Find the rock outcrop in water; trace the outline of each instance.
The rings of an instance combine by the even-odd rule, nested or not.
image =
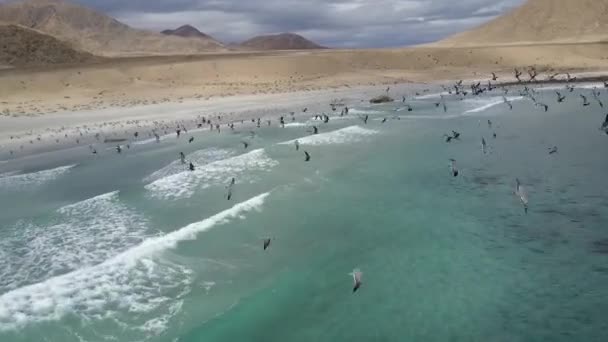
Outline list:
[[[394,100],[394,99],[386,95],[382,95],[373,98],[369,100],[370,103],[377,104],[382,103],[393,102]]]

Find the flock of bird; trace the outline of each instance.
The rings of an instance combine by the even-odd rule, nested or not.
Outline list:
[[[458,81],[452,88],[442,87],[450,94],[466,96],[469,94],[478,95],[497,89],[488,81],[488,87],[483,87],[480,82],[471,84],[470,88],[470,92],[463,88],[462,81]],[[523,89],[519,90],[519,96],[526,98],[533,102],[534,106],[539,107],[546,112],[550,109],[548,104],[537,101],[537,90],[524,84]],[[520,201],[525,213],[528,214],[529,204],[529,200],[527,190],[517,177],[516,179],[514,193]],[[452,158],[449,165],[450,173],[453,177],[458,177],[460,173],[457,167],[456,160]],[[569,83],[576,81],[576,77],[571,77],[570,73],[566,73],[566,81],[569,82],[565,87],[566,91],[572,93],[576,87]],[[592,94],[594,99],[601,109],[605,107],[600,99],[600,91],[597,87],[593,87]],[[447,143],[459,140],[460,133],[453,130],[451,135],[447,134],[443,135]],[[539,82],[537,80],[538,73],[533,67],[528,71],[529,79],[527,83]],[[608,115],[607,113],[599,129],[608,135]],[[516,68],[513,73],[517,83],[525,83],[522,79],[522,72]],[[481,138],[481,150],[483,154],[488,154],[488,145],[483,135]],[[582,100],[581,105],[585,108],[591,104],[585,95],[579,94]],[[557,99],[557,103],[564,103],[566,96],[556,90]],[[548,148],[548,154],[551,155],[558,153],[558,146],[553,146]],[[513,109],[513,104],[503,95],[503,102],[508,106],[509,110]],[[554,81],[559,74],[552,74],[547,79]],[[506,87],[502,87],[505,96],[509,93],[510,89]],[[493,128],[491,119],[486,121],[490,130]],[[491,80],[496,81],[499,77],[493,72]],[[604,89],[608,90],[608,82],[603,82]],[[446,108],[445,103],[442,98],[443,107]],[[496,131],[491,135],[496,138]],[[439,102],[434,105],[439,108]]]
[[[146,127],[145,123],[137,121],[127,122],[130,127],[135,127],[135,131],[124,130],[124,134],[131,134],[132,138],[117,135],[116,131],[124,127],[124,123],[105,123],[92,127],[80,127],[70,136],[65,128],[53,131],[49,137],[59,142],[59,135],[63,134],[65,139],[73,138],[77,145],[83,143],[83,133],[91,134],[97,130],[94,143],[89,145],[90,153],[97,155],[98,151],[94,144],[100,144],[118,143],[115,147],[115,152],[122,155],[124,148],[131,149],[130,143],[141,139],[140,129],[146,129],[145,135],[157,143],[161,142],[161,134],[168,137],[173,131],[178,139],[187,134],[189,130],[207,128],[211,131],[221,132],[222,127],[226,127],[234,133],[238,133],[235,129],[235,124],[245,124],[245,120],[232,121],[224,122],[222,115],[212,118],[207,118],[199,115],[196,119],[181,121],[154,121],[152,127]],[[502,87],[504,104],[512,111],[514,105],[505,96],[512,90],[504,84],[500,85],[491,84],[500,78],[493,72],[489,81],[484,85],[480,82],[473,83],[468,88],[464,86],[462,79],[451,86],[441,86],[448,95],[459,96],[461,100],[467,96],[478,96]],[[529,78],[526,82],[522,78],[523,72],[517,69],[514,70],[515,84],[521,83],[524,88],[518,91],[519,95],[532,101],[534,105],[545,111],[549,111],[549,105],[538,101],[537,90],[526,85],[537,82],[538,73],[533,67],[527,70]],[[528,197],[526,189],[519,179],[515,179],[515,188],[513,192],[519,199],[525,212],[528,212]],[[565,87],[565,92],[556,91],[557,103],[564,103],[567,99],[565,93],[573,92],[575,88],[571,83],[577,79],[567,74],[567,83]],[[353,279],[353,292],[357,291],[362,285],[362,272],[356,268],[351,274]],[[188,160],[183,152],[179,152],[179,160],[188,171],[196,171],[196,166],[193,162]],[[236,184],[236,179],[232,177],[226,187],[225,199],[229,201],[233,198],[233,190]],[[460,140],[461,133],[452,130],[451,134],[444,134],[445,142],[452,143]],[[449,169],[452,177],[458,177],[461,173],[458,168],[456,159],[450,159]],[[329,115],[323,113],[311,116],[313,120],[326,124],[330,121]],[[349,107],[332,103],[329,108],[335,113],[339,106],[343,107],[339,115],[344,116],[349,114]],[[447,112],[448,108],[443,93],[439,102],[434,103],[435,107]],[[593,99],[603,108],[599,90],[592,89]],[[412,105],[406,103],[407,97],[403,96],[401,101],[404,105],[399,110],[414,111]],[[481,136],[481,149],[483,154],[488,153],[488,147],[485,138]],[[585,95],[580,94],[581,104],[584,108],[590,105],[589,99]],[[262,125],[262,118],[252,118],[251,123],[259,129]],[[600,129],[608,135],[608,113]],[[272,238],[263,238],[263,250],[270,248]],[[319,133],[319,127],[315,125],[310,125],[308,132],[313,135]],[[303,158],[305,162],[311,162],[311,154],[307,151],[303,151]],[[252,142],[243,139],[241,143],[244,149],[248,149]],[[114,132],[102,138],[101,132],[104,128]],[[548,149],[548,154],[554,154],[558,152],[557,145]],[[364,125],[368,123],[369,115],[359,116]],[[278,121],[280,127],[285,127],[285,117],[281,116]],[[294,140],[295,151],[300,151],[300,141]],[[194,135],[186,139],[188,144],[192,144],[195,140]],[[559,74],[549,75],[548,80],[555,80]],[[296,121],[295,112],[290,112],[291,121]],[[488,119],[488,129],[493,130],[492,122]],[[248,134],[253,138],[256,133],[252,129]],[[268,126],[272,125],[272,118],[265,121]],[[304,108],[301,113],[307,113],[309,108]],[[388,118],[384,117],[381,122],[386,123]],[[608,83],[604,81],[604,88],[608,88]],[[496,131],[491,135],[496,139]],[[37,141],[43,140],[39,134]],[[390,86],[385,92],[390,92]],[[12,156],[15,151],[10,151]]]

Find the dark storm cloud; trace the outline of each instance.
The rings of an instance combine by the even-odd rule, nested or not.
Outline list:
[[[104,0],[75,0],[80,3],[103,11],[133,26],[157,30],[191,24],[223,41],[240,41],[259,34],[285,32],[297,32],[326,45],[338,47],[372,47],[397,46],[432,41],[479,24],[521,3],[525,0],[312,0]]]

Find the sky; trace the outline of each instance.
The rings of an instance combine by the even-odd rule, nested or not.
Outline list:
[[[158,31],[189,24],[225,43],[240,42],[256,35],[289,32],[297,33],[325,46],[343,48],[388,47],[403,46],[433,41],[476,26],[522,4],[524,0],[249,0],[74,0],[79,3],[102,11],[131,26]]]

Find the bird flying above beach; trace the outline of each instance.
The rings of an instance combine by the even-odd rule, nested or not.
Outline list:
[[[522,71],[521,73],[516,67],[514,70],[515,79],[516,78],[518,82],[521,82],[520,76],[522,75]]]
[[[485,140],[486,139],[482,137],[481,140],[482,153],[485,154],[487,153],[487,145]]]
[[[192,143],[194,141],[194,137],[190,137],[188,141],[188,143]]]
[[[513,108],[512,103],[510,101],[509,102],[507,98],[503,96],[503,102],[508,105],[510,110],[514,109]]]
[[[305,157],[305,162],[306,162],[310,161],[310,157],[311,158],[309,153],[306,151],[304,151]]]
[[[246,149],[249,147],[249,143],[245,141],[240,142],[243,144],[245,150]]]
[[[582,94],[580,94],[580,96],[583,100],[583,106],[589,106],[590,104],[587,99],[587,97]]]
[[[495,81],[498,79],[498,78],[494,72],[492,72],[492,80]]]
[[[520,181],[516,177],[516,186],[514,194],[519,197],[520,200],[524,208],[524,211],[527,215],[528,211],[528,197],[526,189],[521,185]]]
[[[358,269],[354,269],[352,273],[351,274],[353,278],[353,288],[352,292],[354,293],[355,292],[361,287],[362,283],[362,277],[363,273]]]
[[[561,93],[557,91],[556,92],[556,93],[558,97],[557,101],[559,102],[557,103],[561,103],[565,100],[566,96],[561,95]]]

